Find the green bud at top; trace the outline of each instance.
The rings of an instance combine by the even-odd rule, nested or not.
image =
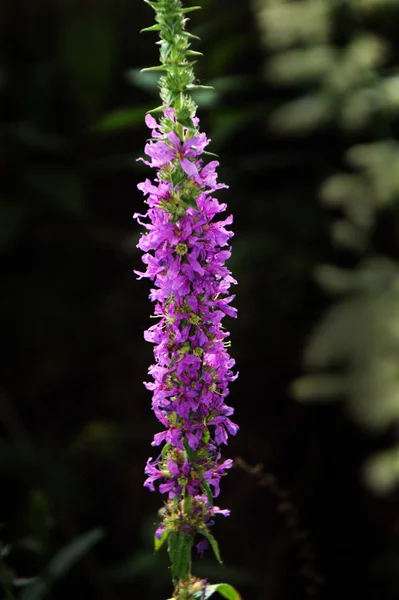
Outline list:
[[[160,59],[161,65],[157,67],[152,67],[144,70],[159,70],[164,72],[159,81],[160,96],[165,106],[159,108],[169,107],[173,108],[177,123],[181,126],[193,128],[192,118],[196,115],[197,106],[187,92],[191,89],[195,88],[193,66],[197,62],[190,59],[202,54],[190,49],[190,39],[197,37],[184,30],[188,18],[184,15],[201,7],[183,8],[180,0],[161,0],[155,1],[145,0],[155,11],[156,25],[147,28],[142,31],[155,31],[159,32]]]

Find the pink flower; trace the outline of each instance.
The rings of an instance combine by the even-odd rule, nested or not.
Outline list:
[[[153,381],[144,384],[153,393],[152,406],[157,417],[165,429],[154,436],[152,445],[170,444],[170,448],[154,462],[149,458],[145,471],[148,476],[144,485],[153,491],[157,483],[161,492],[172,498],[186,492],[199,500],[201,506],[207,506],[207,518],[217,514],[228,515],[228,511],[210,507],[207,499],[202,500],[203,483],[212,487],[214,496],[219,496],[221,478],[232,465],[231,459],[220,462],[219,445],[227,443],[229,435],[235,435],[239,427],[229,419],[234,410],[225,404],[229,383],[238,376],[233,373],[234,361],[227,352],[226,339],[229,334],[222,327],[221,322],[225,315],[236,317],[236,310],[229,305],[235,296],[229,295],[229,288],[236,282],[225,264],[231,253],[228,243],[233,234],[227,227],[233,222],[231,216],[219,221],[214,219],[227,208],[212,196],[213,192],[226,186],[217,182],[217,160],[203,166],[203,152],[209,141],[203,133],[197,133],[184,129],[182,139],[173,131],[167,131],[151,116],[147,114],[146,123],[151,130],[153,139],[146,144],[145,151],[150,160],[142,162],[160,171],[152,183],[148,178],[137,187],[147,196],[148,210],[144,215],[133,215],[146,230],[137,244],[144,253],[142,260],[146,267],[145,272],[137,272],[138,278],[147,277],[153,282],[150,298],[155,304],[155,314],[160,320],[145,332],[145,339],[154,344],[155,364],[148,369]],[[174,122],[173,110],[167,109],[163,115]]]

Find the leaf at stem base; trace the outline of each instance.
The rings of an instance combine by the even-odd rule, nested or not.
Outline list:
[[[234,587],[229,584],[223,583],[218,583],[220,584],[207,585],[204,590],[202,590],[193,594],[193,598],[202,600],[206,600],[212,596],[216,592],[228,600],[241,600],[241,596]]]

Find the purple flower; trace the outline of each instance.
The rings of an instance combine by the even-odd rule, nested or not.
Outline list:
[[[198,553],[200,556],[201,559],[208,548],[209,546],[209,544],[207,540],[202,540],[196,544],[196,548]]]
[[[155,141],[149,141],[146,145],[144,151],[151,159],[151,161],[147,161],[141,158],[138,159],[152,167],[161,168],[176,159],[185,173],[194,179],[200,186],[204,182],[207,176],[213,178],[213,174],[207,174],[212,168],[205,168],[204,176],[200,176],[198,169],[199,164],[189,159],[201,155],[205,147],[211,141],[206,138],[204,133],[188,138],[182,143],[175,132],[172,131],[167,134],[166,138]],[[161,128],[154,127],[155,118],[148,123],[155,133],[155,137],[162,137],[158,130]]]
[[[149,296],[155,306],[155,315],[159,320],[144,333],[145,339],[154,344],[155,364],[148,369],[152,380],[144,385],[153,393],[152,407],[164,430],[155,434],[152,445],[169,444],[156,461],[148,460],[145,470],[147,477],[144,485],[153,491],[157,484],[161,493],[167,493],[170,499],[188,494],[197,499],[205,522],[210,525],[212,515],[229,513],[210,505],[204,493],[204,484],[212,487],[214,496],[219,495],[221,478],[232,465],[231,459],[220,462],[219,445],[227,443],[229,435],[235,435],[239,427],[229,419],[234,410],[225,404],[229,383],[238,376],[233,372],[234,362],[227,352],[226,339],[229,335],[220,324],[225,315],[236,317],[236,311],[230,304],[234,298],[229,292],[231,285],[236,283],[225,263],[230,256],[229,241],[233,234],[227,227],[233,222],[232,216],[217,221],[217,216],[227,208],[211,195],[217,190],[228,186],[217,182],[217,160],[203,164],[203,152],[209,141],[205,134],[184,128],[181,137],[169,125],[175,123],[173,109],[164,109],[164,119],[158,122],[150,115],[146,115],[146,124],[151,130],[152,139],[144,147],[149,160],[138,159],[159,171],[153,181],[147,179],[137,187],[146,195],[147,213],[133,215],[146,231],[139,239],[138,246],[143,252],[144,272],[136,272],[139,278],[149,278],[154,284]],[[193,125],[199,125],[196,117]]]
[[[223,462],[223,463],[216,467],[214,466],[204,473],[204,478],[208,483],[214,487],[214,496],[217,497],[220,492],[220,478],[224,475],[226,470],[232,468],[233,462],[230,458]]]
[[[164,535],[165,529],[165,528],[163,524],[162,524],[158,526],[155,532],[155,537],[159,540],[161,540],[163,533]]]

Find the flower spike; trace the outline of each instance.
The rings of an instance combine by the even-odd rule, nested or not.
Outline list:
[[[155,363],[149,368],[150,381],[144,384],[152,393],[152,408],[161,426],[152,443],[155,447],[162,446],[159,456],[147,460],[145,486],[153,492],[156,488],[167,497],[161,513],[162,520],[156,531],[155,548],[160,548],[167,540],[176,599],[191,598],[191,593],[205,590],[207,583],[192,577],[190,571],[190,555],[198,534],[202,539],[196,546],[202,555],[208,542],[221,563],[218,545],[211,532],[214,515],[228,516],[229,511],[220,509],[213,503],[220,490],[220,480],[232,466],[232,460],[222,458],[221,447],[227,444],[229,435],[235,435],[239,427],[230,419],[234,411],[225,403],[229,384],[238,376],[232,371],[235,363],[227,351],[229,334],[221,325],[224,316],[236,317],[236,310],[231,304],[230,286],[236,283],[225,263],[231,255],[229,242],[233,234],[228,228],[233,220],[231,216],[220,220],[219,215],[227,208],[214,197],[215,192],[228,187],[218,181],[217,168],[220,162],[204,160],[210,140],[200,130],[195,104],[188,92],[196,88],[191,57],[202,54],[189,48],[191,36],[185,30],[185,14],[201,7],[183,8],[180,0],[145,1],[155,10],[156,25],[143,31],[159,31],[160,65],[142,70],[164,72],[159,81],[162,105],[148,112],[144,120],[152,134],[145,147],[146,158],[137,159],[156,170],[156,176],[139,184],[138,188],[145,195],[148,211],[133,216],[146,230],[137,244],[143,252],[144,271],[135,273],[154,282],[149,298],[154,304],[154,314],[159,320],[144,333],[145,340],[154,344]]]

